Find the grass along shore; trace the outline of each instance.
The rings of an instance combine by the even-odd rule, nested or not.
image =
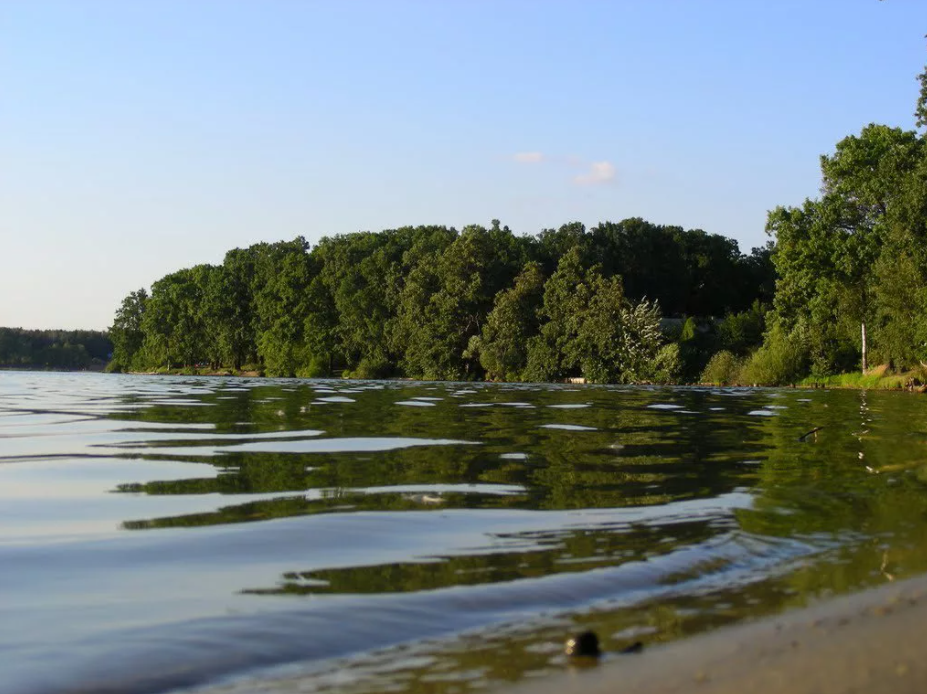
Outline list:
[[[920,392],[927,390],[927,367],[921,366],[907,371],[893,371],[887,363],[869,369],[864,373],[860,371],[820,376],[800,374],[773,359],[757,360],[755,355],[747,358],[739,358],[726,351],[721,351],[712,356],[699,379],[701,385],[750,387],[772,385],[808,388],[840,388],[866,390],[904,390]]]

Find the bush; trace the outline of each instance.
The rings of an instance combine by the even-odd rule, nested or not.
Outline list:
[[[766,385],[783,385],[796,383],[808,370],[808,357],[804,346],[778,326],[774,326],[767,333],[764,343],[746,362],[741,373],[741,379],[745,384]]]
[[[309,360],[308,364],[299,367],[296,371],[296,376],[300,378],[318,378],[325,377],[330,375],[327,360],[318,357],[314,357]]]
[[[391,375],[392,367],[388,360],[377,357],[365,356],[361,360],[353,371],[345,371],[343,375],[345,378],[362,379],[380,379]]]
[[[657,353],[650,367],[648,375],[650,382],[658,384],[672,384],[677,382],[682,368],[680,357],[680,349],[678,344],[674,343],[670,343],[662,346]]]
[[[113,359],[106,365],[105,370],[106,373],[123,373],[126,369],[125,365],[119,360]]]
[[[738,384],[743,382],[741,377],[744,365],[744,361],[736,357],[731,351],[721,350],[713,355],[700,376],[700,382],[715,385],[722,386]]]
[[[559,356],[556,350],[541,334],[528,339],[527,364],[521,380],[532,382],[545,382],[558,380],[564,376],[561,372]]]

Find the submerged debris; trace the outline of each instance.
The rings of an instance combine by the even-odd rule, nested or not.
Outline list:
[[[567,640],[565,648],[566,655],[576,658],[598,658],[602,653],[597,635],[593,631],[589,630],[580,633]],[[643,643],[638,641],[618,651],[621,654],[640,653],[643,649]]]
[[[595,632],[590,630],[581,633],[568,639],[566,643],[565,651],[568,656],[575,657],[599,657],[601,653],[599,646],[599,640]]]
[[[816,427],[802,435],[798,437],[798,441],[803,442],[810,436],[815,434],[824,428],[820,426]]]

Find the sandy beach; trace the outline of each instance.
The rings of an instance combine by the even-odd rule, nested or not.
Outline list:
[[[572,668],[564,675],[526,683],[508,691],[594,694],[608,692],[645,692],[754,693],[829,694],[860,692],[903,694],[927,691],[927,658],[924,654],[924,635],[927,628],[927,577],[919,577],[831,600],[811,607],[754,622],[738,625],[670,644],[645,649],[641,654],[605,656],[597,666]]]

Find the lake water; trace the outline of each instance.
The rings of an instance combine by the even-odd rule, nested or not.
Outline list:
[[[563,641],[579,628],[594,627],[610,651],[639,640],[653,644],[927,570],[927,398],[909,393],[232,379],[6,372],[0,376],[0,686],[4,692],[160,692],[191,688],[199,692],[468,692],[564,670]]]

